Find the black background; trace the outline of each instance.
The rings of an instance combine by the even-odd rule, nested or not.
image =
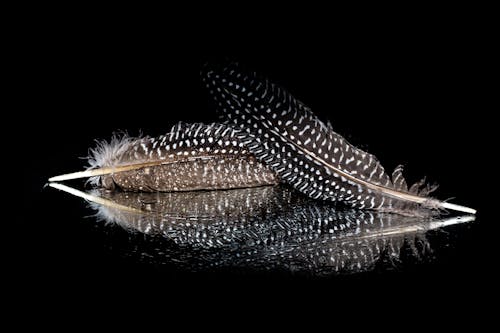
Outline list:
[[[485,215],[486,190],[490,181],[478,181],[478,175],[492,174],[485,169],[494,150],[487,154],[492,143],[493,108],[489,103],[494,90],[491,81],[491,42],[482,32],[488,28],[465,22],[412,22],[405,25],[404,19],[396,24],[334,26],[305,31],[300,27],[261,31],[250,37],[227,27],[207,36],[201,27],[188,34],[182,26],[168,27],[164,33],[156,32],[156,26],[95,25],[91,22],[55,24],[48,22],[40,29],[31,29],[20,60],[24,65],[19,77],[29,93],[20,100],[19,115],[34,126],[27,137],[32,164],[25,168],[25,199],[21,217],[22,235],[15,248],[18,269],[29,288],[27,293],[41,299],[56,296],[65,301],[91,297],[93,301],[135,296],[166,297],[198,303],[197,295],[210,302],[249,299],[277,300],[288,299],[293,303],[315,302],[310,298],[334,301],[338,305],[348,300],[354,304],[359,301],[374,307],[382,300],[393,302],[393,306],[421,301],[434,308],[489,292],[487,281],[493,281],[490,243],[486,239],[487,232],[495,221]],[[114,131],[124,130],[131,134],[161,135],[178,121],[215,121],[214,107],[199,80],[199,69],[206,61],[238,60],[285,87],[324,119],[329,119],[336,131],[377,156],[388,170],[404,163],[410,182],[425,176],[441,185],[435,196],[479,209],[478,220],[447,255],[436,263],[412,267],[405,270],[318,279],[257,273],[225,272],[218,274],[190,274],[142,264],[116,255],[108,245],[109,240],[91,225],[95,221],[83,218],[91,213],[80,200],[44,187],[49,176],[80,170],[85,166],[84,158],[96,139],[108,139]]]

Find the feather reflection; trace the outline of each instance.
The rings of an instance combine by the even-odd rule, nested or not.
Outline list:
[[[425,235],[427,231],[455,224],[473,221],[475,216],[447,217],[443,219],[410,217],[391,214],[340,208],[325,202],[320,202],[307,198],[284,186],[272,186],[222,191],[207,191],[164,193],[149,193],[109,192],[98,190],[85,193],[60,184],[51,184],[51,186],[89,200],[99,219],[118,224],[134,233],[149,235],[140,250],[135,243],[134,248],[154,263],[173,263],[182,268],[196,271],[226,268],[240,268],[260,270],[282,270],[317,274],[350,273],[369,270],[380,264],[398,261],[403,252],[414,257],[425,256],[430,249],[430,244]]]

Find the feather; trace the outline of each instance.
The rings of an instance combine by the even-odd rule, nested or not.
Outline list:
[[[175,125],[168,134],[155,138],[146,137],[140,138],[131,138],[127,136],[115,137],[109,142],[98,143],[97,147],[91,150],[88,170],[81,172],[54,177],[48,180],[52,182],[85,177],[91,177],[90,182],[95,185],[101,185],[110,190],[117,186],[124,190],[153,192],[158,191],[180,191],[226,189],[276,184],[278,180],[275,173],[256,159],[244,146],[236,135],[237,130],[222,124],[186,124],[181,122]]]
[[[226,119],[226,123],[240,128],[244,134],[240,134],[241,139],[250,152],[276,172],[282,180],[312,198],[340,202],[356,208],[377,210],[412,215],[424,215],[431,214],[440,209],[448,209],[475,214],[474,209],[444,202],[428,197],[434,188],[420,181],[409,188],[402,174],[402,166],[397,167],[390,177],[375,156],[353,146],[341,136],[334,132],[330,123],[325,124],[306,106],[285,90],[254,73],[244,74],[239,65],[233,63],[223,67],[206,66],[202,72],[202,78]]]
[[[294,271],[312,271],[317,274],[341,272],[354,272],[372,269],[387,256],[390,262],[400,259],[400,255],[408,246],[414,255],[425,255],[424,251],[430,247],[425,237],[426,232],[451,225],[474,221],[474,216],[435,218],[411,217],[366,210],[350,209],[338,210],[334,205],[302,196],[292,189],[283,185],[220,191],[178,192],[162,193],[138,193],[112,192],[96,189],[84,192],[60,184],[49,185],[89,201],[98,218],[111,223],[116,223],[133,234],[137,232],[148,235],[159,241],[166,239],[173,242],[176,246],[155,244],[152,238],[147,238],[146,249],[159,251],[149,253],[148,258],[154,257],[165,260],[170,264],[179,262],[172,252],[177,250],[189,268],[212,269],[218,266],[242,266],[260,269],[283,268]],[[143,253],[144,237],[139,237],[131,243],[135,252]],[[204,264],[196,265],[203,259]]]

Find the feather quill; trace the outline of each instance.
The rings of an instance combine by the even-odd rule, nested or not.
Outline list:
[[[179,263],[181,258],[189,257],[188,268],[199,267],[193,263],[204,261],[203,267],[212,270],[216,267],[250,266],[268,269],[279,267],[287,267],[293,271],[302,270],[321,274],[339,271],[343,273],[372,269],[386,259],[403,259],[407,249],[413,255],[425,255],[432,245],[425,236],[427,231],[461,223],[473,222],[475,216],[431,217],[425,218],[384,213],[369,210],[347,209],[340,210],[328,203],[308,198],[285,186],[270,186],[222,191],[162,193],[136,193],[112,192],[95,189],[88,192],[83,192],[61,184],[50,184],[55,188],[87,200],[96,212],[96,217],[110,223],[116,223],[129,231],[132,238],[136,231],[153,237],[132,239],[133,253],[149,253],[148,258],[156,257],[169,263]],[[179,251],[180,258],[172,260],[172,251]],[[168,239],[168,243],[155,243],[164,239]]]
[[[390,176],[375,156],[355,147],[334,131],[330,123],[325,124],[305,105],[296,99],[284,89],[253,72],[247,74],[243,72],[238,64],[233,63],[226,66],[216,67],[206,66],[202,72],[202,78],[226,119],[226,123],[241,129],[240,138],[251,153],[277,173],[282,180],[312,198],[341,202],[355,208],[372,209],[409,215],[425,215],[432,214],[441,208],[476,214],[474,209],[445,202],[429,197],[434,188],[421,181],[408,188],[406,181],[402,173],[402,167],[398,166]]]
[[[145,137],[141,138],[115,137],[109,142],[99,143],[96,148],[91,150],[89,161],[90,167],[86,171],[54,177],[48,180],[53,182],[86,177],[90,177],[90,183],[112,190],[117,186],[123,190],[151,192],[160,191],[180,191],[226,189],[269,185],[279,183],[276,174],[263,164],[255,159],[236,135],[239,131],[222,124],[187,124],[182,122],[175,125],[168,134],[155,138]]]

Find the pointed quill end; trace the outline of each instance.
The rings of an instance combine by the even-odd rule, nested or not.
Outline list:
[[[427,226],[428,230],[438,229],[444,227],[457,224],[473,222],[473,220],[474,222],[476,217],[471,215],[467,215],[463,216],[458,216],[440,220],[430,222]]]
[[[85,178],[95,176],[96,174],[95,170],[89,170],[85,171],[77,172],[72,173],[55,176],[48,179],[49,182],[57,182],[74,179]]]
[[[49,183],[48,186],[73,195],[77,197],[82,198],[87,201],[92,202],[105,206],[130,212],[137,213],[143,213],[141,210],[123,205],[117,203],[111,200],[95,195],[81,191],[63,184],[55,183]]]
[[[440,205],[440,208],[448,209],[450,210],[462,212],[466,213],[473,214],[475,215],[477,212],[475,209],[459,205],[446,202],[442,202]]]

